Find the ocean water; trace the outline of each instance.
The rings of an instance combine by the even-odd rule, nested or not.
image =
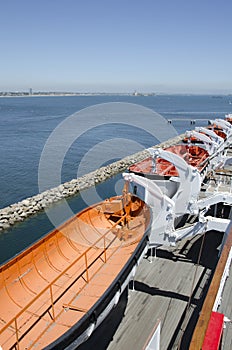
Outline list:
[[[34,97],[0,98],[0,148],[1,160],[0,183],[1,189],[0,208],[4,207],[38,193],[38,177],[40,158],[47,141],[53,130],[66,121],[67,117],[78,111],[85,109],[87,117],[86,124],[88,117],[88,109],[95,105],[97,113],[91,129],[91,122],[87,131],[67,146],[65,136],[61,133],[57,142],[57,153],[55,157],[59,157],[59,146],[67,147],[60,172],[60,182],[68,181],[77,176],[79,164],[83,164],[80,173],[94,169],[140,150],[158,143],[159,139],[155,135],[159,134],[159,125],[155,131],[147,132],[146,127],[133,128],[133,119],[135,115],[127,117],[129,113],[125,113],[125,123],[119,122],[120,118],[115,114],[114,123],[109,123],[105,107],[105,103],[127,103],[148,108],[173,121],[172,125],[178,134],[194,127],[189,122],[195,120],[196,125],[206,125],[209,119],[219,118],[232,111],[232,96],[167,96],[163,95],[151,96],[121,96],[76,96],[54,97]],[[53,228],[45,214],[37,214],[36,216],[0,234],[0,263],[10,258]],[[96,190],[103,199],[115,194],[115,183],[119,182],[120,174],[105,183],[98,186]],[[85,207],[86,203],[79,195],[69,200],[69,204],[73,211],[78,211]],[[100,112],[104,114],[105,122],[95,126]],[[140,118],[139,123],[143,122],[143,116],[139,109],[136,118]],[[89,199],[93,197],[90,189],[87,194]],[[113,112],[110,110],[112,122]],[[100,108],[102,103],[104,108]],[[117,146],[122,146],[117,150]],[[125,145],[122,140],[126,141]]]

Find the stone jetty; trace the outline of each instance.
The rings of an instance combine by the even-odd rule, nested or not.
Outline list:
[[[148,157],[149,155],[148,151],[144,150],[142,151],[124,158],[118,161],[105,166],[83,176],[60,185],[56,187],[11,205],[0,210],[0,231],[7,229],[11,226],[18,222],[24,221],[27,218],[40,211],[65,198],[76,195],[78,193],[110,178],[115,175],[124,171],[131,165]],[[158,145],[154,146],[154,148],[165,147],[175,144],[181,141],[184,135],[180,135],[176,137],[168,140]]]

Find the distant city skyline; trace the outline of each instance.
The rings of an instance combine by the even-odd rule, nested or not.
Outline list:
[[[230,0],[199,1],[167,0],[123,0],[114,1],[108,0],[85,0],[58,0],[54,2],[42,0],[35,2],[27,0],[13,0],[9,2],[2,2],[0,16],[1,44],[1,68],[0,91],[41,91],[102,92],[131,93],[135,90],[144,93],[199,93],[228,94],[232,93],[232,71],[231,22],[232,4]]]

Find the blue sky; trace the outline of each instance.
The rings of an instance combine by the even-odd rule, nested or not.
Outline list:
[[[232,0],[152,0],[45,0],[15,0],[7,1],[1,0],[0,15],[1,46],[0,63],[0,90],[27,90],[31,87],[35,90],[131,92],[135,90],[144,91],[180,93],[232,93],[232,28],[231,24]]]

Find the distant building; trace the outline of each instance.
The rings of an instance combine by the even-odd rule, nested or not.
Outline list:
[[[31,87],[29,90],[29,95],[32,95],[33,93],[33,91]]]

